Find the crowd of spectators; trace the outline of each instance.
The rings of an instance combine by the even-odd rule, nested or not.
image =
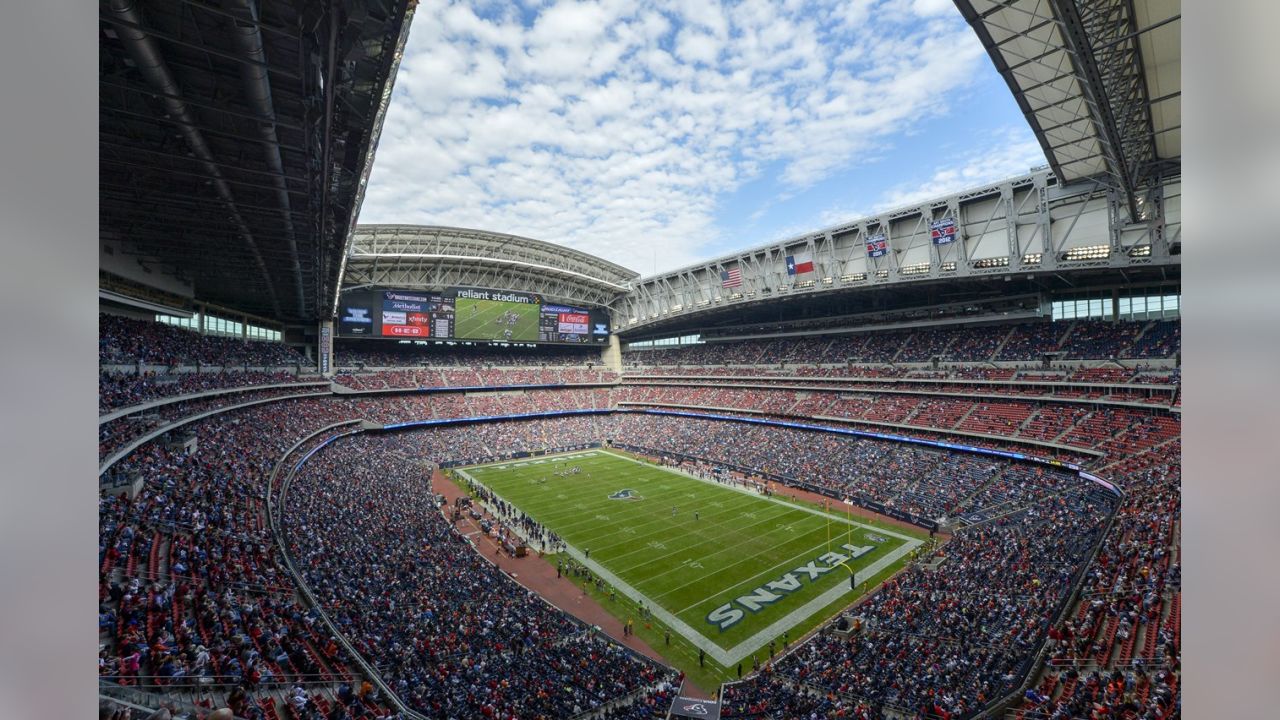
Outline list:
[[[347,637],[372,662],[399,697],[430,717],[519,717],[533,720],[574,717],[649,686],[673,679],[673,673],[637,656],[558,611],[475,552],[437,508],[419,453],[427,449],[419,439],[404,435],[348,437],[314,455],[292,483],[284,503],[283,524],[287,543],[313,592]],[[450,456],[454,450],[428,436],[428,456]]]
[[[520,422],[452,426],[406,434],[345,440],[313,457],[293,487],[285,516],[295,559],[346,636],[406,701],[428,712],[469,716],[561,717],[597,708],[615,720],[649,718],[670,698],[669,675],[551,609],[466,548],[422,490],[422,458],[479,461],[579,442],[624,441],[649,451],[816,486],[927,518],[956,517],[978,526],[961,530],[943,550],[940,571],[913,571],[863,604],[867,630],[849,643],[825,633],[725,697],[737,717],[878,717],[881,706],[958,719],[1007,691],[1047,629],[1110,509],[1108,496],[1076,489],[1067,473],[935,448],[703,418],[617,413]],[[190,457],[155,441],[139,448],[112,472],[145,480],[138,496],[104,494],[100,503],[100,674],[107,679],[152,687],[237,688],[247,717],[268,716],[269,689],[300,686],[299,713],[342,708],[353,717],[374,717],[387,703],[362,685],[340,645],[295,597],[264,525],[265,478],[282,452],[307,433],[344,419],[390,422],[614,407],[619,399],[890,420],[945,431],[968,417],[999,414],[965,399],[718,387],[626,386],[525,392],[290,399],[227,413],[192,424],[201,448]],[[1177,520],[1178,419],[1135,409],[1104,407],[1086,411],[1027,400],[1034,413],[991,432],[1045,439],[1065,422],[1055,441],[1104,450],[1130,493],[1098,560],[1085,577],[1088,604],[1047,633],[1060,661],[1093,658],[1095,666],[1048,676],[1024,709],[1062,717],[1101,705],[1115,712],[1136,707],[1160,719],[1177,703],[1178,566],[1168,548]],[[586,368],[459,369],[399,371],[416,382],[421,372],[447,386],[498,378],[575,377]],[[165,420],[219,405],[195,399],[167,406],[155,416],[104,424],[103,456]],[[859,347],[868,355],[903,346],[865,338]],[[1112,337],[1088,327],[1080,337],[1101,348]],[[611,701],[634,693],[638,701],[610,708]],[[396,611],[430,606],[432,615]],[[1084,382],[1112,379],[1090,372]]]
[[[287,408],[276,405],[261,406],[197,421],[200,448],[191,456],[157,441],[144,445],[121,462],[115,472],[143,479],[137,494],[102,494],[99,501],[99,676],[106,680],[166,692],[187,692],[194,698],[220,692],[237,717],[252,719],[281,717],[275,703],[280,691],[297,685],[294,717],[314,717],[322,705],[353,718],[386,717],[385,707],[375,694],[350,690],[364,685],[349,670],[349,660],[311,612],[297,602],[294,587],[281,566],[264,523],[264,483],[274,460],[296,439],[337,419],[343,412],[335,405],[302,400]]]
[[[1069,390],[1035,391],[1035,397],[1005,401],[942,395],[838,392],[834,391],[674,385],[627,385],[612,391],[614,402],[657,407],[694,408],[718,408],[761,414],[807,417],[835,417],[848,420],[908,426],[1059,443],[1082,448],[1096,448],[1105,443],[1120,443],[1137,452],[1180,431],[1179,420],[1151,411],[1105,406],[1094,408],[1039,399],[1057,397],[1078,397]],[[1138,397],[1118,392],[1097,392],[1094,397],[1101,400],[1149,402],[1168,406],[1169,396]],[[996,395],[1008,394],[1002,389],[986,391]]]
[[[993,359],[1001,361],[1032,361],[1040,359],[1045,353],[1058,350],[1064,335],[1071,326],[1066,323],[1042,323],[1021,323],[1014,326]]]
[[[599,346],[544,345],[534,346],[514,344],[494,345],[481,344],[396,342],[376,340],[338,340],[334,346],[335,365],[340,368],[456,367],[466,368],[499,366],[508,367],[544,367],[599,366],[601,362]]]
[[[1028,466],[962,452],[806,430],[695,417],[642,414],[626,414],[613,416],[608,430],[622,441],[655,454],[691,457],[728,468],[743,469],[783,482],[806,482],[864,502],[871,501],[928,519],[966,514],[1021,499],[1029,479],[1022,477]],[[1044,483],[1046,474],[1061,481],[1066,471],[1044,471],[1034,478]],[[990,487],[1005,489],[978,494],[978,490]]]
[[[258,386],[307,382],[327,382],[318,375],[308,376],[286,371],[259,371],[225,370],[216,372],[188,372],[158,373],[154,371],[145,371],[141,373],[103,371],[99,373],[99,410],[101,414],[155,400],[208,391]]]
[[[283,343],[261,340],[247,340],[225,336],[203,335],[195,331],[153,321],[134,319],[106,313],[99,313],[99,365],[155,365],[167,367],[196,365],[207,366],[272,367],[305,365],[309,363],[301,353]]]
[[[371,371],[341,371],[334,378],[335,382],[357,390],[412,389],[419,388],[480,387],[530,385],[556,385],[612,383],[619,377],[616,373],[598,368],[572,367],[565,366],[541,368],[518,367],[502,368],[429,369],[410,369]]]
[[[1124,357],[1151,358],[1172,357],[1181,352],[1180,321],[1176,320],[1164,320],[1153,322],[1143,335],[1140,342],[1122,356]]]
[[[303,395],[328,395],[328,389],[302,386],[261,389],[240,389],[212,396],[179,401],[140,411],[127,414],[99,424],[99,461],[104,460],[140,437],[177,421],[203,413],[226,408],[245,403]]]
[[[1080,487],[1065,493],[1050,494],[988,524],[957,531],[949,543],[936,551],[937,566],[916,565],[890,581],[856,608],[859,631],[846,638],[829,627],[798,647],[753,682],[726,691],[727,717],[878,717],[877,711],[891,710],[908,717],[965,718],[1015,689],[1023,677],[1022,668],[1045,641],[1047,628],[1060,611],[1098,540],[1117,497],[1099,489]]]
[[[1119,357],[1132,349],[1135,341],[1146,327],[1146,323],[1117,323],[1101,320],[1079,320],[1074,323],[1061,349],[1065,351],[1068,359]]]
[[[1122,479],[1127,494],[1112,529],[1087,573],[1076,610],[1049,631],[1050,665],[1037,687],[1029,693],[1018,714],[1021,718],[1051,719],[1087,717],[1162,719],[1176,716],[1180,667],[1180,545],[1177,528],[1180,517],[1180,441],[1173,440],[1114,462],[1105,469],[1108,476]]]
[[[1052,322],[1030,322],[1000,325],[886,331],[870,333],[700,343],[671,348],[625,350],[625,365],[771,365],[792,364],[829,365],[848,363],[874,364],[940,362],[1039,361],[1047,353],[1062,353],[1066,359],[1171,358],[1180,351],[1179,321],[1130,322],[1126,321],[1081,320]]]

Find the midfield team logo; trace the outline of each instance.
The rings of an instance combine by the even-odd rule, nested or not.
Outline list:
[[[641,495],[630,489],[624,489],[611,494],[608,498],[618,500],[639,500],[643,499]]]

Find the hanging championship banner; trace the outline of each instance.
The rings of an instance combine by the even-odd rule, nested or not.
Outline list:
[[[887,238],[885,234],[879,232],[879,234],[867,236],[865,240],[867,257],[880,257],[887,254]]]
[[[954,218],[944,218],[931,223],[931,233],[933,244],[938,245],[948,244],[954,242],[957,234],[957,225]]]

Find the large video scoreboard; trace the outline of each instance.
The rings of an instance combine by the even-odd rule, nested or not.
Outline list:
[[[459,340],[499,342],[583,344],[607,342],[610,330],[607,312],[601,308],[583,308],[547,303],[538,295],[511,291],[464,288],[452,288],[437,292],[391,289],[344,292],[339,306],[338,335],[344,337]]]

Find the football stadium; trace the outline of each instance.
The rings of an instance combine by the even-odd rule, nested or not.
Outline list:
[[[758,46],[786,25],[753,3],[728,3],[701,21],[665,7],[634,21],[591,20],[591,2],[487,13],[487,3],[101,0],[99,4],[99,697],[104,717],[270,720],[531,719],[1170,720],[1181,716],[1181,367],[1180,4],[1175,0],[956,0],[952,3],[873,3],[801,16],[818,48],[796,39]],[[773,120],[752,94],[848,29],[895,27],[909,11],[916,30],[957,41],[930,73],[970,57],[974,84],[920,91],[907,69],[875,91],[890,66],[834,54],[776,126],[731,149],[692,114],[664,120],[576,133],[578,114],[718,94],[694,77],[728,56],[700,44],[717,38],[758,53],[725,71],[732,129]],[[954,100],[972,117],[1003,106],[1016,126],[975,132],[1025,147],[1009,173],[982,160],[1004,148],[963,148],[968,169],[898,177],[890,165],[952,146],[892,108],[917,101],[919,116],[950,118]],[[909,154],[842,173],[824,161],[894,152],[882,135],[852,136],[881,112]],[[485,77],[497,67],[546,75],[508,104]],[[792,197],[863,182],[894,191],[794,207]],[[695,179],[718,172],[804,177],[769,199],[749,180]],[[851,77],[881,104],[851,124],[828,125],[831,115],[862,113],[841,82]],[[717,240],[689,216],[708,187],[720,198]],[[533,123],[498,118],[538,100],[578,104]],[[579,98],[558,82],[581,67],[599,75],[600,96]],[[811,104],[818,119],[789,156],[782,137]],[[450,175],[449,137],[467,143],[468,171]],[[486,42],[508,48],[486,60],[445,62]],[[653,164],[642,148],[672,135],[682,139]],[[499,163],[474,143],[522,142]],[[598,30],[603,55],[570,52]],[[581,153],[555,150],[561,121]],[[477,106],[493,113],[492,126],[468,121]],[[642,95],[666,71],[665,91]]]

